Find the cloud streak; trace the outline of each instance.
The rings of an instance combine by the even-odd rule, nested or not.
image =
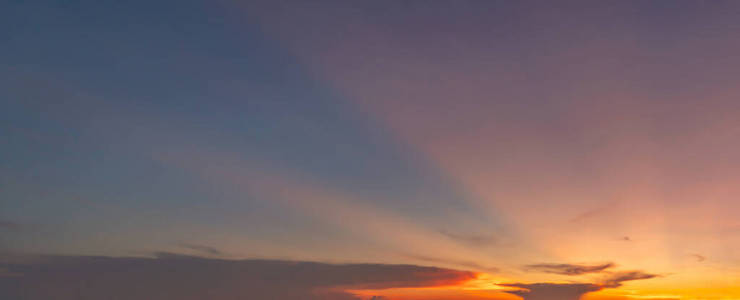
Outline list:
[[[406,254],[405,257],[427,262],[438,264],[438,263],[452,265],[471,269],[476,270],[489,272],[496,273],[500,271],[498,268],[489,266],[482,265],[478,263],[472,261],[451,259],[444,258],[432,257],[420,255]]]
[[[613,273],[608,277],[606,278],[602,284],[605,287],[609,288],[613,288],[620,287],[624,281],[628,281],[650,279],[660,276],[656,274],[652,274],[641,271],[622,271]]]
[[[213,247],[203,245],[191,244],[184,243],[179,245],[180,247],[206,255],[217,256],[222,256],[226,254],[220,250]]]
[[[690,256],[694,258],[698,262],[702,262],[706,260],[706,257],[702,255],[698,254],[690,254]]]
[[[581,275],[591,273],[598,273],[615,266],[614,263],[607,263],[596,265],[565,264],[555,264],[543,263],[541,264],[534,264],[525,266],[525,270],[531,270],[554,274],[567,275],[572,276]]]
[[[441,230],[440,233],[444,236],[452,240],[471,246],[477,247],[488,246],[496,244],[499,240],[495,237],[490,235],[469,235],[459,234]]]

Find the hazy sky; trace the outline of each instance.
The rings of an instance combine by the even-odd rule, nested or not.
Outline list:
[[[0,296],[22,299],[101,299],[116,293],[118,299],[439,299],[577,299],[585,294],[587,299],[740,299],[740,47],[740,2],[728,1],[97,1],[4,1],[0,9]]]

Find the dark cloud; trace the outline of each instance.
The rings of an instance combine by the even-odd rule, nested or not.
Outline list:
[[[443,230],[438,231],[443,235],[448,238],[467,245],[478,247],[494,245],[498,242],[498,239],[492,235],[470,235],[453,233]]]
[[[349,300],[357,298],[343,290],[350,288],[369,289],[433,286],[458,283],[475,277],[475,273],[439,268],[408,265],[360,264],[332,264],[309,262],[270,260],[231,260],[195,257],[160,252],[156,258],[71,256],[42,256],[31,259],[17,259],[1,260],[0,268],[18,276],[0,277],[0,299],[62,299],[112,299],[121,300],[146,299],[161,300],[216,299],[220,300],[255,299]]]
[[[213,247],[203,245],[191,244],[183,243],[179,245],[179,246],[183,248],[197,252],[201,254],[203,254],[213,256],[223,256],[226,254],[225,253]]]
[[[525,269],[538,271],[548,273],[575,276],[573,275],[580,275],[590,273],[597,273],[616,266],[612,263],[603,263],[605,264],[593,265],[565,264],[537,264],[529,265],[525,266]]]
[[[706,260],[706,257],[702,255],[698,254],[690,254],[690,256],[694,258],[698,262],[702,262]]]
[[[581,296],[589,292],[597,291],[602,289],[600,285],[585,283],[566,283],[562,284],[556,283],[536,283],[530,284],[515,283],[511,284],[499,284],[506,287],[520,288],[519,290],[507,291],[507,293],[513,294],[521,297],[525,300],[576,300],[581,298]]]
[[[522,283],[498,284],[501,286],[514,288],[518,288],[517,290],[507,291],[505,292],[522,297],[525,300],[578,300],[585,294],[591,292],[598,291],[605,288],[613,288],[620,287],[623,282],[627,281],[648,279],[658,277],[658,275],[646,273],[642,271],[624,271],[610,273],[608,277],[603,280],[602,283],[536,283],[526,284]]]
[[[622,271],[620,272],[615,272],[610,275],[604,281],[602,285],[608,288],[613,288],[621,286],[624,281],[641,280],[654,278],[659,276],[655,274],[646,273],[642,271]]]

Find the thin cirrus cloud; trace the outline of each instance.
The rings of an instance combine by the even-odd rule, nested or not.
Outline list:
[[[494,273],[500,272],[500,268],[489,266],[483,265],[473,261],[452,259],[426,256],[420,255],[408,254],[403,256],[413,259],[426,262],[437,264],[451,265],[468,269],[483,271]]]
[[[595,265],[564,264],[541,263],[543,264],[534,264],[525,266],[525,270],[529,270],[555,274],[575,276],[576,275],[581,275],[591,273],[597,273],[606,270],[615,266],[615,263],[607,263]]]
[[[656,274],[647,273],[643,271],[625,271],[615,272],[609,275],[601,284],[603,287],[610,288],[616,288],[622,286],[622,283],[626,281],[642,280],[655,278],[660,276]]]
[[[202,254],[214,256],[222,256],[226,254],[222,251],[216,248],[208,246],[195,244],[184,243],[179,245],[182,248],[186,249]]]
[[[702,262],[706,260],[706,257],[700,254],[690,254],[690,256],[696,260],[698,262]]]
[[[113,294],[118,299],[154,299],[158,300],[179,299],[308,299],[317,300],[322,299],[341,300],[358,299],[346,289],[375,289],[436,286],[457,284],[474,278],[476,273],[440,268],[409,265],[361,264],[332,264],[312,262],[273,260],[231,260],[207,258],[161,253],[156,258],[73,256],[42,256],[24,260],[12,260],[4,262],[0,267],[20,276],[0,276],[0,299],[109,299]]]
[[[479,247],[490,246],[497,244],[498,240],[495,236],[491,235],[472,235],[460,234],[442,230],[439,232],[444,236],[452,240],[471,246]]]

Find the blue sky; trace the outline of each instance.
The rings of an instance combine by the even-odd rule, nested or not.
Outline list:
[[[3,156],[11,158],[4,163],[3,218],[36,226],[41,233],[13,236],[35,251],[83,251],[87,253],[106,253],[112,249],[98,249],[94,246],[72,246],[59,239],[117,235],[126,230],[165,231],[177,236],[202,226],[204,231],[237,231],[225,224],[251,224],[248,216],[259,215],[259,226],[270,232],[272,227],[303,227],[279,216],[284,213],[268,200],[249,194],[228,194],[201,183],[198,177],[162,162],[161,157],[191,151],[223,152],[273,167],[308,174],[316,181],[374,199],[381,205],[429,222],[452,213],[476,215],[462,200],[465,196],[447,179],[392,137],[383,126],[352,106],[338,93],[310,76],[298,61],[250,21],[216,5],[180,3],[176,6],[162,4],[86,2],[57,4],[9,3],[3,18],[12,30],[6,34],[4,77],[3,126],[7,132]],[[158,239],[157,246],[185,238]],[[177,223],[188,223],[189,229],[177,233]]]
[[[562,2],[496,1],[223,1],[5,1],[0,7],[0,254],[51,255],[49,265],[57,264],[59,255],[100,255],[143,264],[160,263],[155,253],[194,255],[217,265],[223,260],[254,259],[302,260],[317,263],[394,263],[448,268],[455,286],[430,295],[404,284],[387,286],[386,297],[402,300],[471,297],[471,289],[497,299],[513,299],[506,289],[530,289],[529,300],[558,291],[570,300],[591,291],[594,299],[628,299],[634,296],[693,299],[735,297],[740,275],[738,204],[740,169],[738,79],[740,66],[739,7],[734,1],[566,1]],[[378,291],[341,289],[341,297],[372,298]],[[12,270],[28,270],[26,266],[0,265],[0,279]],[[78,260],[81,270],[99,261]]]

